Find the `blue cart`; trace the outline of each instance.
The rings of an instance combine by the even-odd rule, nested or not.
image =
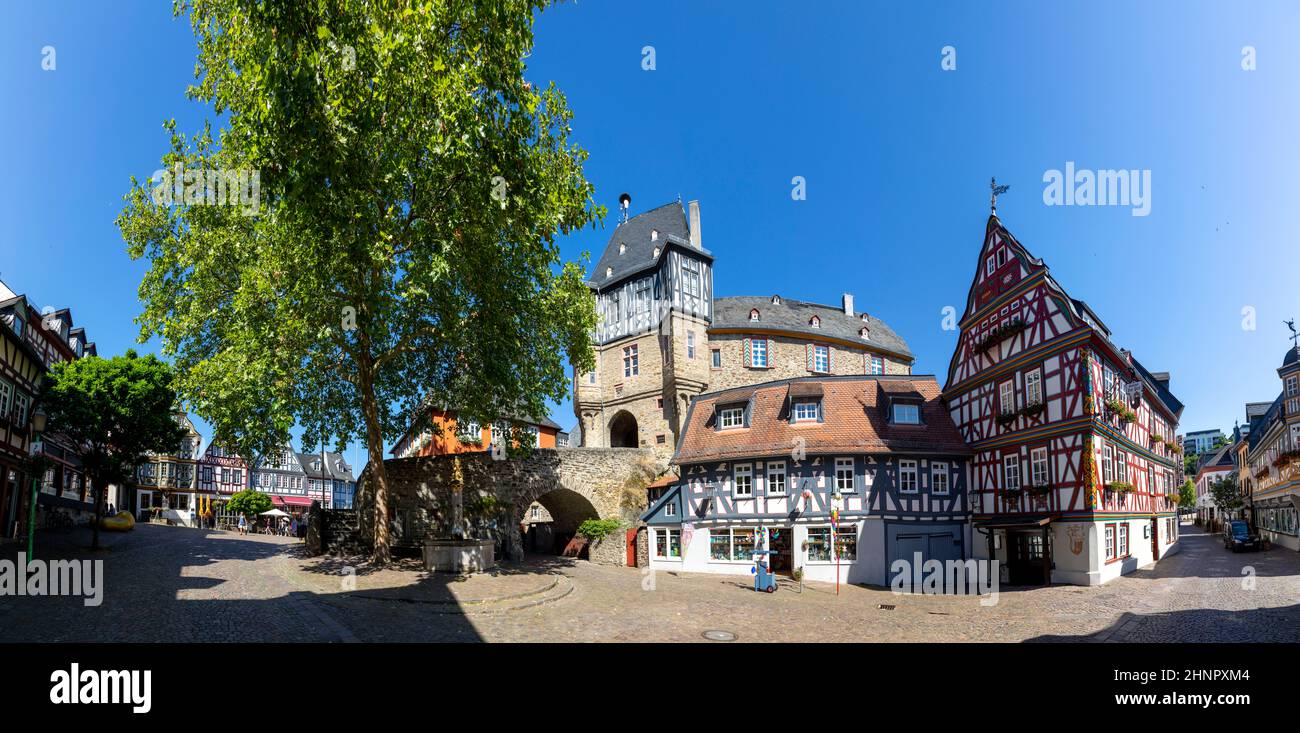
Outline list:
[[[750,571],[755,574],[754,590],[770,593],[775,592],[777,585],[776,577],[771,571],[769,557],[771,550],[764,549],[754,551],[755,566]]]

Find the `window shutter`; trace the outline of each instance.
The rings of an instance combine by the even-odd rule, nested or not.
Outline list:
[[[807,370],[811,372],[814,371],[814,349],[813,344],[809,343],[806,346],[806,364]]]
[[[766,346],[767,364],[770,369],[773,366],[775,358],[775,353],[773,349],[774,342],[770,338],[766,340]]]
[[[751,367],[752,365],[751,339],[745,338],[743,341],[743,366],[747,368]]]
[[[828,364],[827,369],[828,373],[834,373],[834,348],[828,345],[827,347],[828,359]]]

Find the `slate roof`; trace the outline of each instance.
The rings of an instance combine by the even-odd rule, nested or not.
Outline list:
[[[1234,452],[1232,451],[1233,445],[1227,444],[1205,458],[1201,462],[1198,466],[1198,476],[1202,471],[1211,470],[1221,470],[1227,468],[1231,468],[1234,464]]]
[[[319,460],[321,455],[319,452],[313,453],[296,453],[297,458],[305,474],[310,478],[323,479],[327,478],[348,481],[354,480],[351,468],[339,453],[325,451],[326,465],[324,471],[311,469],[313,461]],[[341,462],[344,469],[338,468]]]
[[[676,464],[788,455],[799,437],[808,455],[840,453],[849,454],[907,452],[930,454],[967,455],[971,453],[939,398],[940,387],[932,375],[858,375],[788,379],[756,385],[748,427],[723,430],[714,430],[714,409],[720,393],[707,393],[693,400],[674,460]],[[879,383],[902,384],[922,395],[921,408],[922,425],[896,425],[889,422]],[[822,422],[793,424],[788,419],[786,404],[789,385],[813,381],[823,385]]]
[[[1270,405],[1267,411],[1263,415],[1250,420],[1250,433],[1248,437],[1248,450],[1254,450],[1272,423],[1281,419],[1281,410],[1283,402],[1283,393],[1279,393],[1277,397]]]
[[[630,276],[657,267],[658,261],[654,254],[654,247],[660,247],[659,257],[662,257],[670,244],[681,246],[708,261],[712,261],[711,252],[691,247],[689,227],[684,210],[679,202],[673,202],[645,212],[618,224],[611,235],[604,252],[589,277],[589,286],[600,289],[623,280]],[[652,231],[658,231],[658,239],[652,240]],[[612,275],[606,276],[607,268],[612,269]],[[620,254],[620,245],[627,246]]]
[[[1140,375],[1152,386],[1166,408],[1176,417],[1180,417],[1184,407],[1183,403],[1173,396],[1167,387],[1167,373],[1164,381],[1158,379],[1150,372],[1130,353],[1130,360]]]
[[[913,355],[905,341],[880,319],[869,314],[863,322],[860,311],[852,316],[846,315],[841,308],[795,300],[782,297],[779,304],[772,303],[772,296],[731,296],[715,298],[713,323],[710,329],[731,328],[752,330],[758,328],[788,332],[815,337],[831,337],[871,346],[911,359]],[[749,321],[750,311],[757,308],[761,317],[758,322]],[[820,318],[820,328],[814,328],[808,323],[814,314]],[[869,329],[869,338],[863,340],[859,331],[864,326]]]
[[[1284,357],[1282,367],[1286,367],[1300,360],[1300,347],[1295,347],[1288,350]]]

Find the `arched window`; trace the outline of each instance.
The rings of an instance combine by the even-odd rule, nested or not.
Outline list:
[[[756,309],[751,309],[749,316],[749,320],[755,322],[760,320],[760,315],[759,310],[755,308]]]

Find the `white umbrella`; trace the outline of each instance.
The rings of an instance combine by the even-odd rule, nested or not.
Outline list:
[[[290,515],[278,509],[273,509],[268,511],[260,513],[261,516],[265,516],[286,517],[290,516]]]

